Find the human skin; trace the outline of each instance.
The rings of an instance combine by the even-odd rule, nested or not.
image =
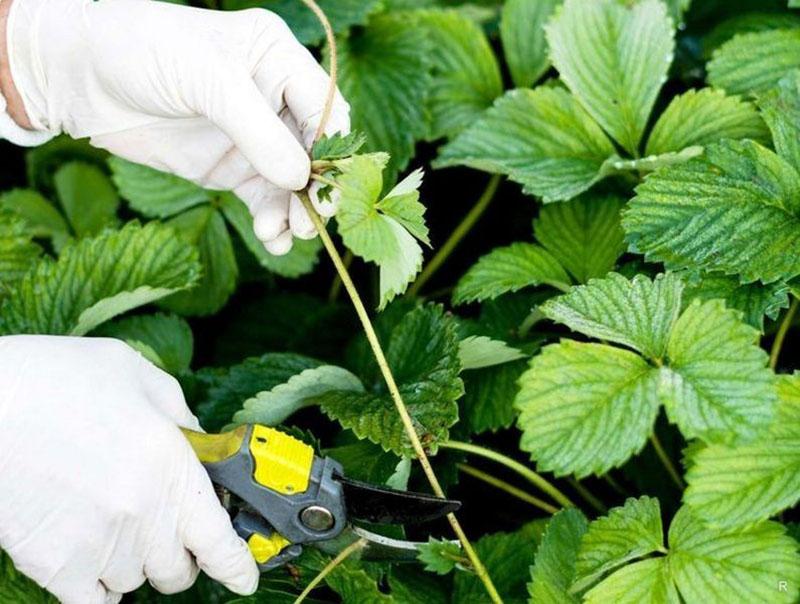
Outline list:
[[[7,51],[7,32],[8,16],[14,0],[0,0],[0,91],[6,100],[8,114],[21,128],[34,129],[26,113],[22,99],[13,81]]]

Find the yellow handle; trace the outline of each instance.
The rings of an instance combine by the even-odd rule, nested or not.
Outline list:
[[[215,463],[234,456],[241,448],[248,428],[245,424],[232,431],[219,434],[209,434],[197,432],[182,428],[184,434],[202,463]]]

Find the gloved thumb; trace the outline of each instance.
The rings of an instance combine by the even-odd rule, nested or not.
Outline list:
[[[205,470],[200,463],[192,463],[192,474],[186,500],[186,508],[182,522],[182,538],[184,545],[195,557],[199,568],[212,578],[218,581],[234,592],[241,595],[251,595],[257,588],[260,574],[256,564],[246,544],[235,532],[227,513],[221,505]]]
[[[203,110],[208,118],[227,135],[242,154],[265,179],[284,190],[299,190],[307,185],[310,175],[310,159],[302,146],[274,111],[249,74],[237,69],[228,68],[222,75],[218,73],[213,76],[214,82],[208,86],[212,89],[205,99]]]

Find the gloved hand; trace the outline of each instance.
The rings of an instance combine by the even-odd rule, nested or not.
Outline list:
[[[133,0],[13,0],[8,25],[8,45],[11,73],[34,129],[56,133],[64,131],[76,138],[91,137],[92,144],[127,159],[182,176],[210,189],[233,190],[248,206],[255,219],[255,232],[273,255],[289,252],[294,237],[313,238],[315,230],[299,199],[290,192],[305,187],[311,174],[308,153],[321,118],[330,78],[277,15],[261,9],[222,13],[161,2]],[[326,133],[349,132],[349,107],[338,93]],[[330,216],[336,208],[311,196],[321,215]]]
[[[246,544],[236,535],[206,473],[178,426],[198,429],[198,422],[187,408],[178,383],[119,340],[41,336],[13,336],[0,338],[0,548],[8,553],[19,570],[56,595],[64,604],[102,604],[119,602],[122,593],[134,590],[147,579],[162,593],[174,593],[192,586],[199,568],[237,593],[250,594],[256,589],[259,573]]]

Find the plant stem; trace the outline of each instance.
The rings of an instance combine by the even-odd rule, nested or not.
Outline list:
[[[342,280],[338,273],[337,273],[331,285],[328,296],[328,301],[332,303],[337,300],[342,288]],[[351,250],[347,250],[344,257],[343,262],[346,269],[349,269],[354,259],[354,255]]]
[[[623,496],[630,495],[625,488],[617,482],[610,473],[603,474],[603,480],[608,483],[611,488],[619,494]]]
[[[444,498],[445,494],[436,476],[414,427],[412,419],[406,407],[368,314],[361,298],[334,243],[319,216],[314,209],[306,192],[300,192],[299,196],[314,224],[350,298],[364,330],[366,336],[413,449],[436,496]],[[449,522],[493,602],[503,603],[486,570],[454,514],[446,516]]]
[[[367,544],[366,540],[362,538],[354,542],[346,547],[319,572],[306,587],[294,602],[294,604],[301,604],[308,596],[325,578],[331,572],[351,555],[362,548]]]
[[[653,432],[650,437],[650,441],[653,446],[656,453],[673,481],[680,490],[684,490],[686,486],[682,478],[661,444],[661,442],[655,432]]]
[[[321,175],[312,172],[310,177],[311,179],[322,183],[333,188],[341,189],[341,186],[333,180]]]
[[[315,141],[320,139],[324,133],[331,114],[337,88],[338,72],[338,51],[332,26],[325,13],[314,0],[301,0],[303,4],[311,10],[318,19],[324,30],[330,53],[330,80],[326,100],[318,127],[315,136]]]
[[[526,466],[507,456],[482,446],[463,442],[450,440],[439,444],[439,447],[462,451],[492,460],[514,471],[549,495],[564,507],[577,507],[568,497],[543,477]]]
[[[506,482],[476,468],[466,464],[457,464],[458,469],[469,475],[482,481],[538,508],[550,514],[554,514],[558,512],[558,508],[545,501],[534,496]]]
[[[493,175],[479,199],[462,220],[431,260],[425,267],[420,275],[409,289],[408,296],[415,296],[437,271],[479,219],[493,199],[501,181],[501,175]]]
[[[770,354],[769,365],[771,369],[776,370],[778,360],[786,336],[791,326],[794,316],[798,309],[798,298],[794,298],[780,325],[775,337]]]
[[[607,513],[608,509],[606,505],[601,500],[591,493],[591,491],[577,479],[569,476],[568,481],[570,484],[589,505],[602,514]]]

